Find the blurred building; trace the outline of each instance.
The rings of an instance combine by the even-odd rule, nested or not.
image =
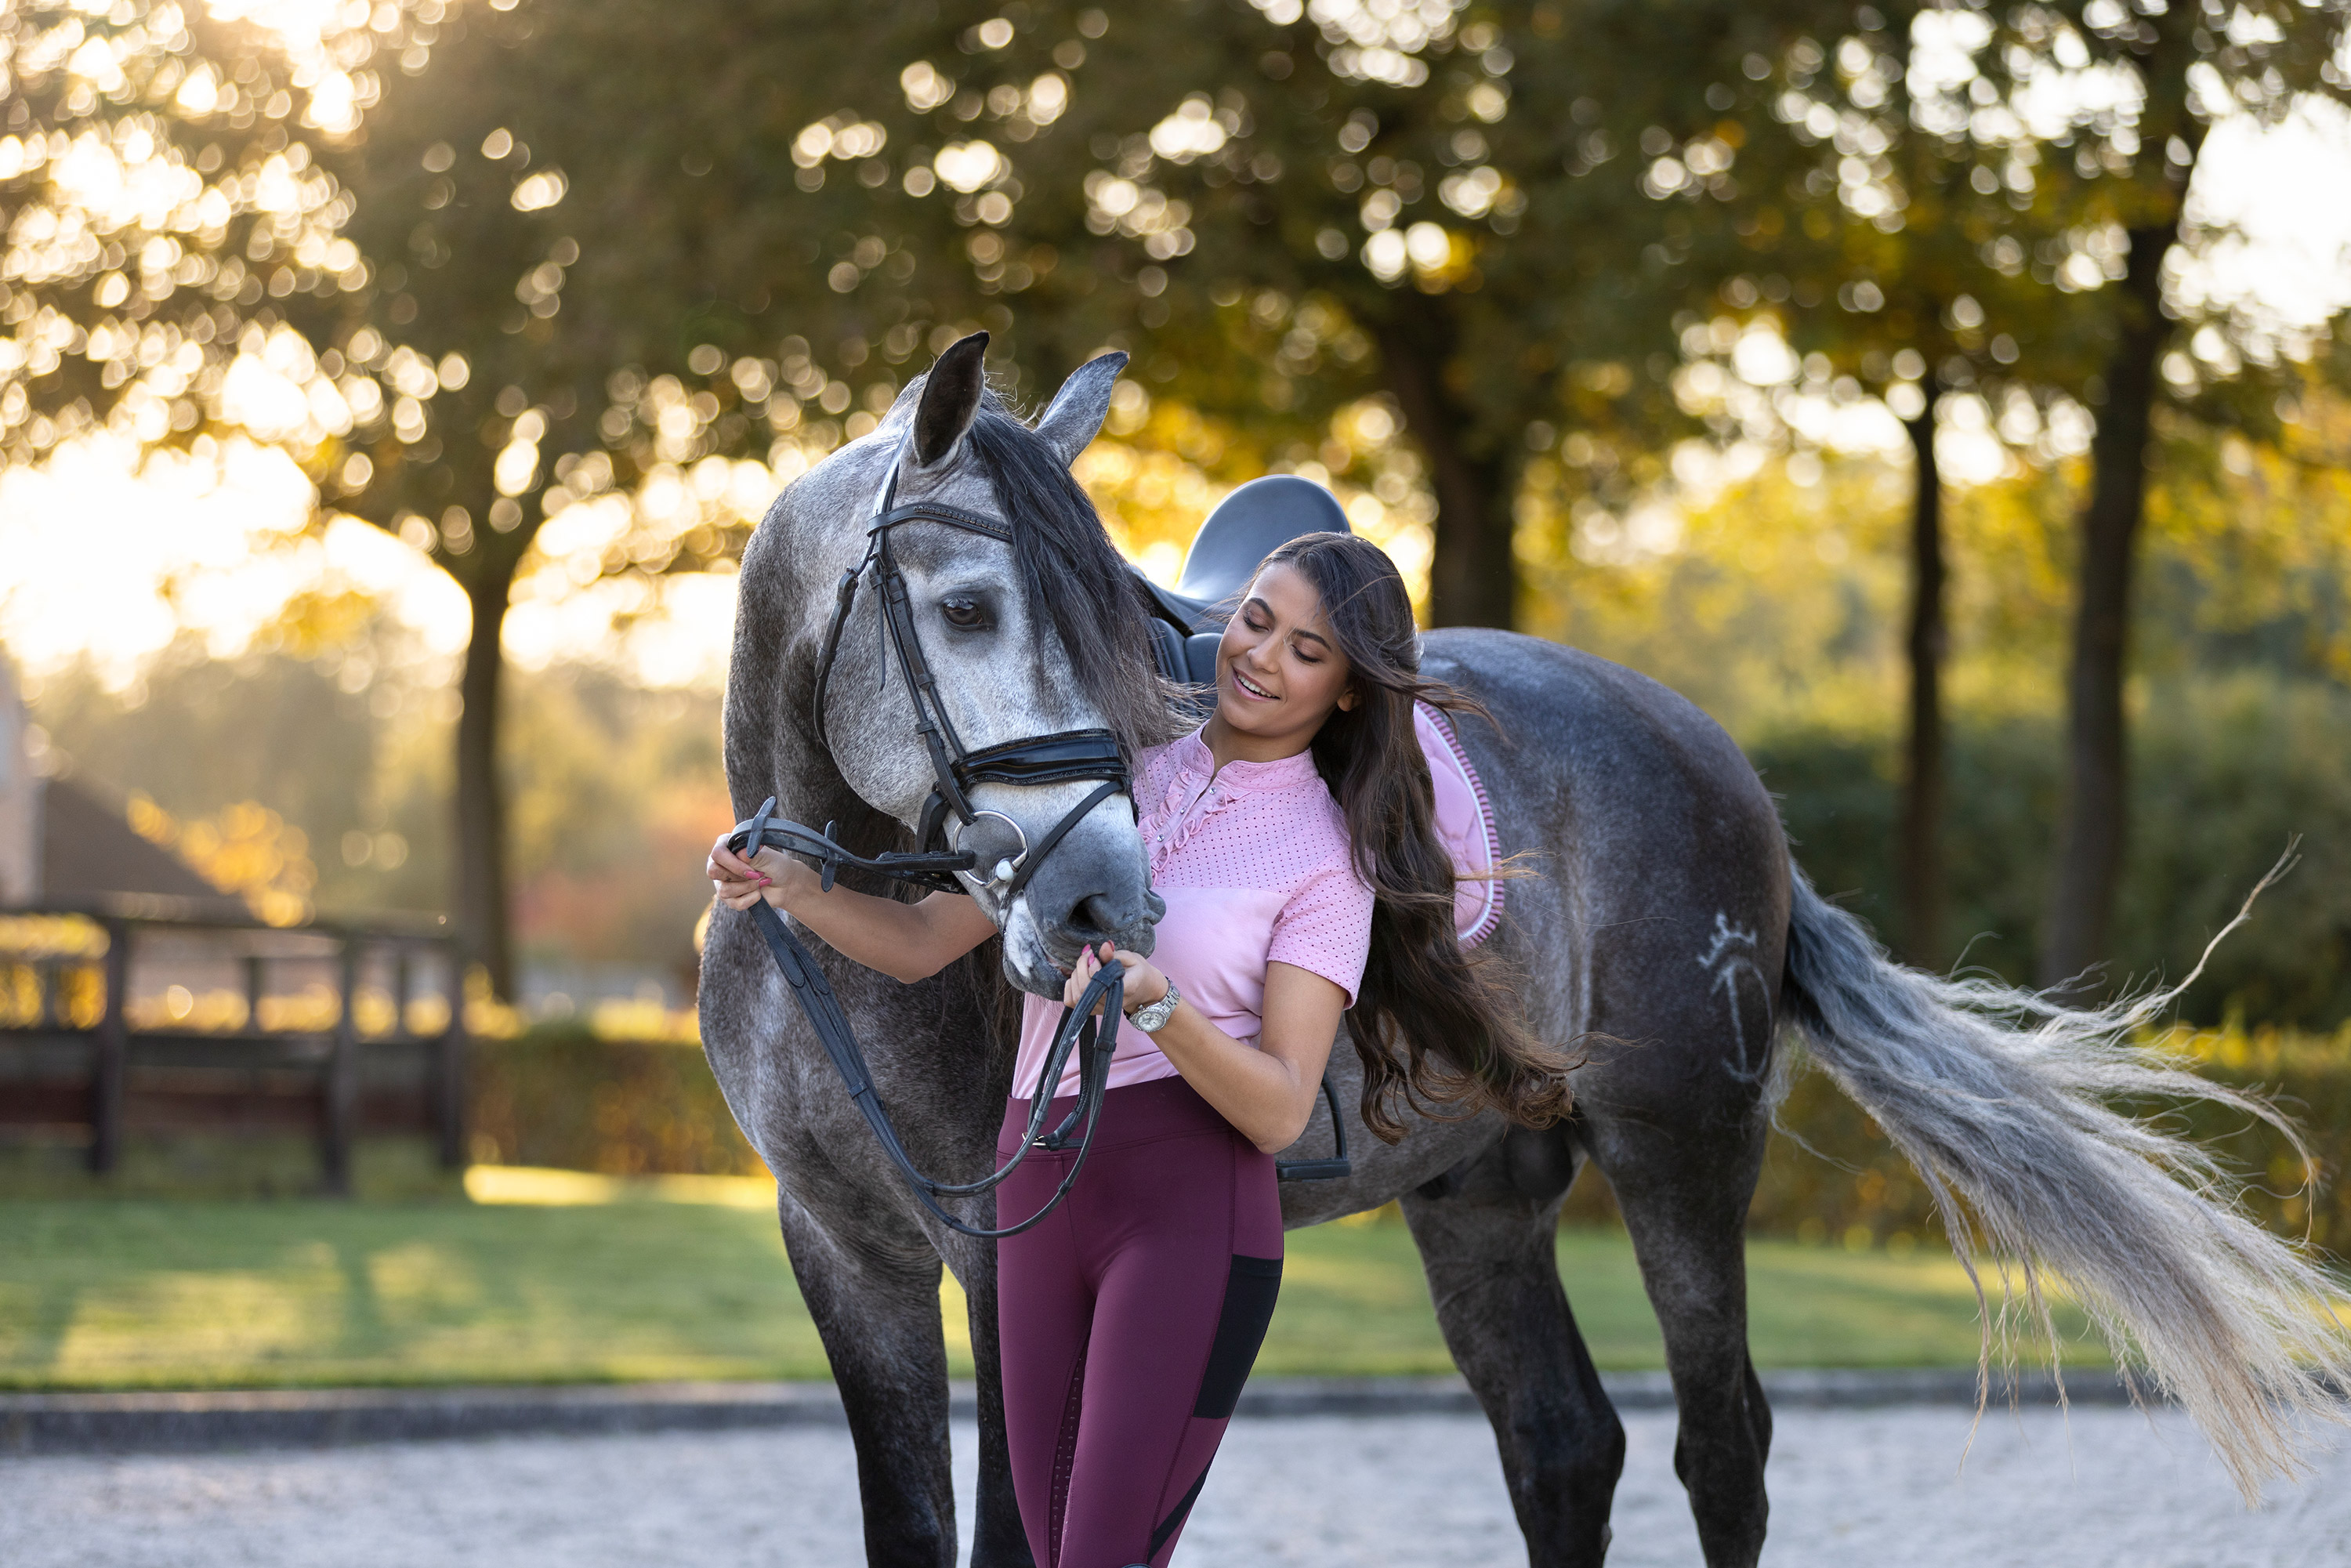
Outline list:
[[[170,851],[141,837],[130,826],[121,800],[94,781],[51,776],[33,745],[32,729],[10,664],[0,659],[0,907],[41,903],[74,904],[111,894],[161,894],[221,905],[224,913],[243,914],[242,902],[226,896]]]

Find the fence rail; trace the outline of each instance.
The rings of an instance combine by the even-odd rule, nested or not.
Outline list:
[[[435,1136],[444,1168],[464,1163],[466,1051],[463,963],[445,924],[423,921],[275,927],[178,899],[142,897],[0,910],[0,1138],[36,1133],[87,1137],[90,1170],[100,1175],[119,1168],[128,1134],[172,1131],[314,1133],[328,1191],[350,1191],[352,1142],[360,1132],[420,1131]],[[289,995],[282,986],[292,976],[309,983]]]

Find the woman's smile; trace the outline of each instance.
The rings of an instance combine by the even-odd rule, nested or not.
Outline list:
[[[1277,695],[1252,681],[1235,664],[1232,673],[1234,685],[1242,695],[1252,701],[1272,701],[1279,700]]]

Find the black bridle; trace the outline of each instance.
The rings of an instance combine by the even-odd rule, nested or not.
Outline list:
[[[983,815],[996,818],[1012,829],[1023,846],[979,879],[1006,904],[1025,887],[1044,858],[1098,803],[1129,789],[1128,766],[1111,730],[1092,727],[1011,741],[974,752],[966,748],[940,696],[916,628],[909,591],[891,545],[892,529],[912,522],[931,522],[1011,545],[1012,530],[1004,521],[933,500],[893,507],[903,446],[874,507],[863,559],[842,572],[818,664],[814,706],[815,734],[825,741],[830,680],[841,641],[862,580],[872,577],[880,631],[902,677],[934,775],[934,786],[919,818],[916,852],[883,857],[867,868],[938,890],[964,892],[953,873],[977,870],[975,857],[949,842],[945,819],[956,818],[956,836]],[[1018,824],[1001,813],[974,810],[968,792],[981,782],[1039,786],[1091,779],[1102,780],[1032,848]],[[827,853],[825,887],[843,854]]]
[[[824,745],[827,699],[833,664],[862,581],[872,578],[881,632],[905,686],[935,781],[919,819],[915,850],[862,857],[839,844],[832,822],[821,832],[774,815],[774,797],[729,834],[729,846],[747,859],[771,846],[813,858],[828,892],[843,866],[935,891],[968,893],[956,873],[971,875],[1008,907],[1069,831],[1106,799],[1132,791],[1128,767],[1112,731],[1098,728],[1062,732],[968,751],[946,710],[919,638],[907,584],[890,548],[893,528],[927,521],[1010,544],[1013,531],[1004,521],[932,500],[893,506],[903,444],[872,509],[865,554],[841,575],[815,675],[814,733]],[[1042,1221],[1068,1194],[1086,1163],[1101,1117],[1123,1002],[1123,966],[1110,964],[1092,977],[1075,1009],[1063,1007],[1020,1145],[1009,1161],[974,1183],[944,1183],[914,1166],[876,1096],[869,1065],[822,971],[776,909],[761,899],[749,911],[789,988],[886,1155],[926,1209],[953,1230],[985,1240],[1015,1236]],[[939,1199],[987,1194],[1008,1179],[1034,1148],[1066,1149],[1075,1132],[1077,1155],[1055,1192],[1036,1213],[1017,1224],[995,1229],[972,1227],[947,1211]],[[1038,786],[1086,779],[1102,781],[1032,846],[1009,816],[972,807],[968,792],[980,783]],[[1333,1122],[1334,1158],[1279,1164],[1280,1180],[1344,1179],[1350,1173],[1338,1099],[1326,1073],[1322,1088]],[[1010,826],[1021,847],[978,875],[977,856],[953,841],[983,816]],[[1045,1131],[1052,1096],[1073,1050],[1081,1050],[1079,1103],[1054,1130]]]
[[[921,644],[906,581],[891,549],[892,529],[912,522],[935,523],[1011,544],[1012,529],[1000,520],[933,500],[893,506],[903,444],[873,507],[865,555],[841,576],[817,669],[814,717],[820,744],[825,739],[826,706],[832,666],[862,581],[872,577],[881,633],[901,674],[933,772],[934,786],[921,814],[916,850],[861,857],[838,843],[831,822],[821,834],[799,823],[773,818],[774,798],[729,835],[729,846],[748,858],[769,844],[818,861],[821,885],[828,892],[843,865],[936,891],[968,893],[956,873],[972,876],[1006,905],[1026,887],[1047,855],[1102,801],[1131,790],[1128,767],[1112,731],[1098,728],[1062,732],[968,751],[946,711]],[[750,912],[785,980],[881,1145],[927,1210],[953,1229],[982,1239],[1015,1236],[1042,1220],[1071,1188],[1090,1153],[1099,1122],[1123,1007],[1123,967],[1108,965],[1090,980],[1077,1009],[1063,1008],[1020,1147],[1008,1162],[974,1183],[945,1183],[927,1176],[913,1163],[874,1093],[870,1067],[823,974],[779,914],[762,899]],[[1010,1176],[1033,1148],[1065,1149],[1081,1125],[1076,1155],[1059,1187],[1037,1213],[1012,1227],[974,1228],[947,1211],[939,1199],[987,1194]],[[1010,817],[973,808],[968,793],[980,783],[1038,786],[1086,779],[1102,781],[1032,846]],[[979,874],[977,855],[952,841],[985,815],[1010,826],[1021,847]],[[1078,1104],[1053,1132],[1045,1131],[1051,1098],[1072,1050],[1082,1046]]]

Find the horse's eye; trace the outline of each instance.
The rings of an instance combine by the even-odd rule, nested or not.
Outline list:
[[[942,601],[942,611],[945,618],[950,625],[961,629],[978,629],[986,623],[986,618],[978,602],[971,598],[956,597]]]

